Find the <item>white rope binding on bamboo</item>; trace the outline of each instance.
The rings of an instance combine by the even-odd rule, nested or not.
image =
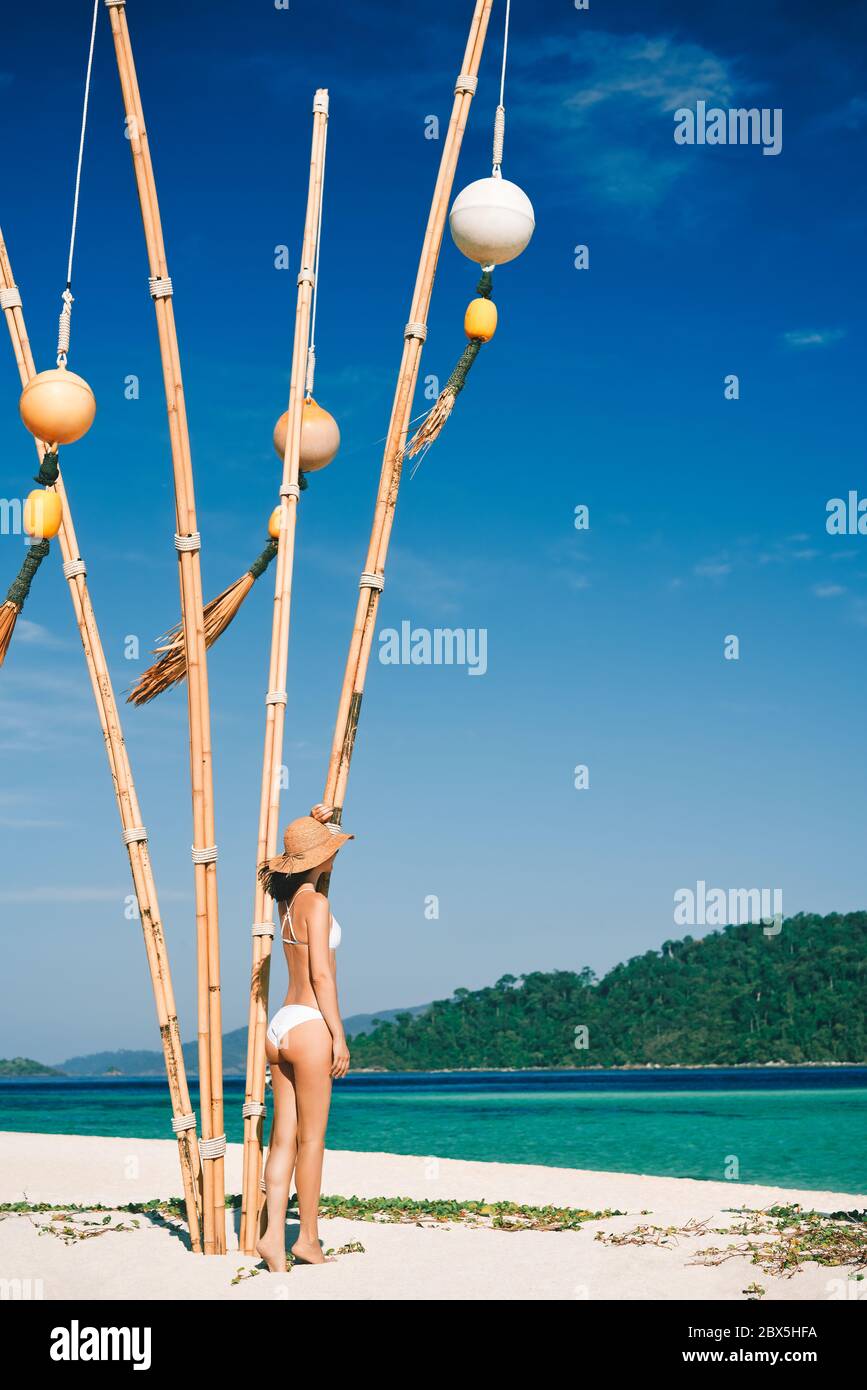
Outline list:
[[[217,846],[213,845],[199,849],[192,847],[192,862],[196,865],[205,865],[217,862],[218,852]]]
[[[151,297],[155,300],[165,298],[171,298],[173,295],[173,287],[171,277],[167,276],[163,277],[148,277],[149,289]]]
[[[313,113],[322,113],[328,116],[329,110],[329,97],[327,89],[317,89],[314,99],[312,109]]]
[[[175,532],[174,541],[175,548],[179,552],[195,552],[200,550],[201,546],[201,537],[199,531],[186,536],[182,536]]]
[[[460,74],[456,81],[454,90],[456,94],[468,93],[472,95],[476,92],[478,80],[476,76],[465,74]]]
[[[63,563],[62,567],[64,578],[70,580],[80,575],[85,577],[87,573],[86,563],[80,558]]]
[[[141,826],[137,826],[122,830],[123,843],[128,846],[135,843],[146,843],[148,840],[148,833],[145,827]]]
[[[246,1101],[242,1107],[242,1119],[251,1118],[265,1115],[267,1109],[264,1103],[253,1101]]]
[[[425,341],[427,334],[427,327],[425,323],[415,321],[411,321],[406,324],[404,331],[404,339],[416,338],[423,342]]]
[[[127,0],[105,0],[105,4],[107,8],[119,8],[124,6]]]
[[[301,489],[299,484],[290,482],[281,487],[280,492],[280,497],[293,497],[297,500],[300,500]]]
[[[196,1117],[194,1113],[188,1113],[178,1116],[172,1117],[171,1124],[173,1131],[177,1134],[196,1128]],[[111,0],[106,0],[107,5]]]
[[[15,286],[0,289],[0,308],[5,310],[23,306],[19,289]]]
[[[359,588],[368,588],[382,593],[384,586],[384,577],[374,573],[365,571],[361,574],[359,582]]]
[[[275,928],[273,922],[258,922],[253,924],[252,933],[253,937],[262,937],[267,936],[273,938],[275,934]]]
[[[312,286],[315,284],[315,276],[313,270],[305,268],[300,271],[296,282],[299,287],[306,282]]]
[[[199,1145],[200,1155],[202,1159],[215,1159],[223,1157],[226,1152],[226,1136],[224,1134],[210,1139],[199,1139]]]
[[[265,701],[266,705],[286,705],[288,701],[287,691],[283,690],[271,690],[266,692]]]

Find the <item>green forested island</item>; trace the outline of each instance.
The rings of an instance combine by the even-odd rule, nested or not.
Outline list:
[[[17,1057],[10,1059],[0,1058],[0,1078],[11,1078],[41,1076],[55,1076],[61,1074],[56,1070],[30,1058]]]
[[[630,1065],[704,1065],[865,1061],[867,1050],[867,912],[821,916],[801,914],[785,920],[778,935],[765,935],[760,925],[733,925],[698,939],[687,936],[630,959],[597,980],[590,969],[502,977],[494,986],[475,991],[457,989],[451,999],[435,1002],[422,1015],[402,1015],[351,1041],[352,1067],[415,1070],[483,1068],[576,1068]]]

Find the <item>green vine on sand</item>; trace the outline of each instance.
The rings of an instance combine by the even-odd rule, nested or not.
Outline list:
[[[774,1206],[758,1211],[745,1208],[731,1209],[741,1220],[729,1227],[710,1227],[708,1220],[692,1219],[680,1226],[641,1225],[626,1233],[597,1232],[596,1239],[611,1245],[654,1245],[665,1248],[677,1247],[682,1239],[714,1235],[740,1238],[724,1246],[710,1246],[697,1250],[690,1263],[696,1265],[717,1266],[733,1258],[746,1258],[768,1275],[791,1278],[809,1262],[832,1267],[849,1266],[857,1271],[867,1268],[867,1213],[858,1211],[822,1213],[792,1205]],[[744,1292],[753,1297],[761,1297],[760,1286],[752,1285]]]

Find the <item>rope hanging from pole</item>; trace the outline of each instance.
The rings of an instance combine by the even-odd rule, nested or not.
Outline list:
[[[23,509],[23,528],[34,542],[0,609],[0,666],[5,660],[17,622],[37,571],[48,552],[50,540],[59,533],[63,517],[62,499],[56,490],[58,475],[57,444],[75,442],[91,427],[96,407],[92,391],[85,381],[66,370],[71,328],[71,282],[99,0],[94,0],[84,90],[65,286],[62,295],[62,310],[59,318],[56,369],[29,377],[25,382],[18,405],[23,422],[35,437],[43,459],[35,480],[44,490],[30,492]],[[20,339],[15,314],[21,314],[21,297],[15,285],[5,285],[0,306],[7,317],[13,342]]]
[[[522,190],[502,178],[506,112],[505,92],[510,16],[510,0],[506,0],[499,99],[494,115],[491,177],[471,184],[458,195],[450,213],[450,228],[458,249],[483,268],[476,299],[467,307],[464,322],[468,343],[431,410],[403,449],[401,456],[420,457],[413,471],[413,476],[424,456],[444,427],[483,345],[494,336],[498,319],[496,307],[491,299],[493,269],[522,253],[529,241],[534,227],[532,205]]]
[[[71,324],[71,313],[73,298],[71,291],[73,264],[77,227],[83,158],[88,115],[95,40],[99,6],[99,0],[94,0],[88,57],[85,80],[78,154],[75,179],[71,225],[67,265],[66,284],[61,296],[63,304],[59,320],[57,354],[57,368],[65,367],[70,344]]]

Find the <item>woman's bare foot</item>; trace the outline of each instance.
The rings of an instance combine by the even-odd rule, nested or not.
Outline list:
[[[291,1248],[292,1257],[299,1263],[312,1264],[319,1264],[327,1262],[318,1241],[309,1241],[300,1237]]]
[[[269,1233],[267,1232],[258,1242],[256,1247],[257,1253],[267,1264],[269,1272],[287,1272],[287,1263],[285,1247],[285,1240],[279,1241],[269,1238]]]

